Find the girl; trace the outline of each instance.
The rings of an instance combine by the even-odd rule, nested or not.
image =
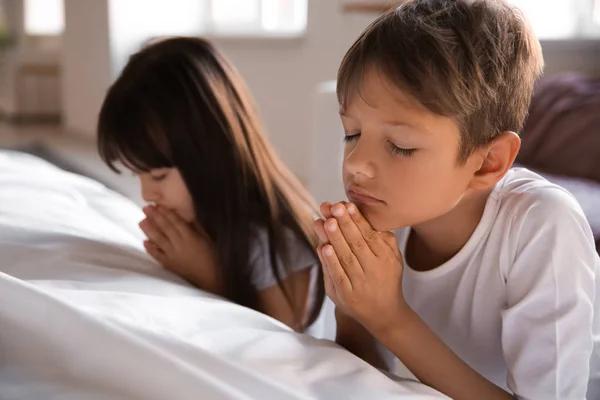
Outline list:
[[[98,127],[98,144],[101,157],[117,174],[116,161],[120,161],[140,177],[143,199],[153,205],[143,208],[147,218],[139,224],[149,239],[144,244],[148,253],[168,269],[180,275],[199,288],[269,315],[302,332],[318,316],[324,297],[312,226],[315,208],[309,195],[276,155],[265,137],[251,95],[236,70],[211,44],[199,38],[173,38],[152,44],[133,55],[121,75],[109,90],[100,113]]]

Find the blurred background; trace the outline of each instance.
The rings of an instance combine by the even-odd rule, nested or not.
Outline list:
[[[346,50],[366,25],[396,2],[337,0],[0,0],[0,147],[21,149],[44,157],[67,169],[94,177],[141,203],[137,182],[129,175],[115,176],[103,166],[96,155],[94,138],[97,113],[107,89],[131,55],[148,38],[164,35],[192,35],[208,37],[232,60],[247,82],[258,104],[272,141],[282,157],[319,200],[343,195],[338,188],[339,152],[341,134],[334,92],[337,68]],[[542,43],[546,64],[545,77],[561,84],[585,81],[587,94],[600,73],[600,0],[509,0],[527,15]],[[599,142],[600,123],[595,119],[586,125],[592,141]],[[591,151],[589,143],[583,142],[592,159],[600,160],[600,143]],[[544,160],[532,162],[551,173],[562,173]],[[597,171],[600,182],[599,161],[589,161],[586,168]],[[596,178],[586,172],[580,177],[592,180]],[[564,150],[564,143],[559,141],[553,146]],[[600,115],[600,101],[595,108]]]

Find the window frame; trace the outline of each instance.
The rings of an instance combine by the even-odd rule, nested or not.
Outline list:
[[[575,28],[572,34],[566,35],[552,36],[540,35],[537,33],[535,24],[531,20],[532,27],[541,42],[570,42],[577,41],[596,40],[600,39],[600,21],[595,22],[593,12],[596,7],[600,9],[600,0],[568,0],[573,2],[572,5],[579,8],[574,13],[575,22],[574,20]],[[520,9],[526,9],[521,5],[519,0],[508,0],[508,3]],[[549,7],[541,1],[535,4],[535,8]]]
[[[62,28],[59,32],[53,33],[32,32],[28,31],[28,8],[27,4],[29,0],[22,0],[22,33],[24,37],[35,41],[47,39],[58,38],[62,36],[65,30],[66,26],[65,15],[64,16],[66,4],[65,5],[65,0],[58,0],[61,5],[62,19]]]
[[[216,26],[212,17],[212,4],[219,0],[204,0],[204,8],[203,12],[204,18],[204,27],[203,32],[205,36],[211,39],[224,40],[238,39],[247,40],[288,40],[301,39],[307,36],[308,28],[308,18],[309,4],[310,0],[293,0],[294,2],[303,1],[305,5],[306,20],[303,29],[290,31],[277,30],[271,31],[264,28],[261,21],[263,9],[263,4],[264,0],[258,0],[257,20],[250,29],[231,30],[227,29],[221,29]]]

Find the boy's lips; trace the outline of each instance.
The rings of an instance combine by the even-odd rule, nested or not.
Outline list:
[[[355,202],[369,205],[380,204],[384,204],[384,201],[378,198],[374,195],[359,187],[354,185],[347,188],[347,194],[350,199]]]

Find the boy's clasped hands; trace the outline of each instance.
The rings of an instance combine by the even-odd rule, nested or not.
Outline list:
[[[314,226],[321,243],[317,250],[323,269],[326,292],[341,313],[353,318],[373,334],[383,334],[397,324],[407,313],[408,307],[405,302],[402,293],[403,260],[395,235],[390,232],[379,232],[373,229],[354,203],[341,202],[336,204],[326,203],[321,204],[321,212],[325,218],[316,220]]]

